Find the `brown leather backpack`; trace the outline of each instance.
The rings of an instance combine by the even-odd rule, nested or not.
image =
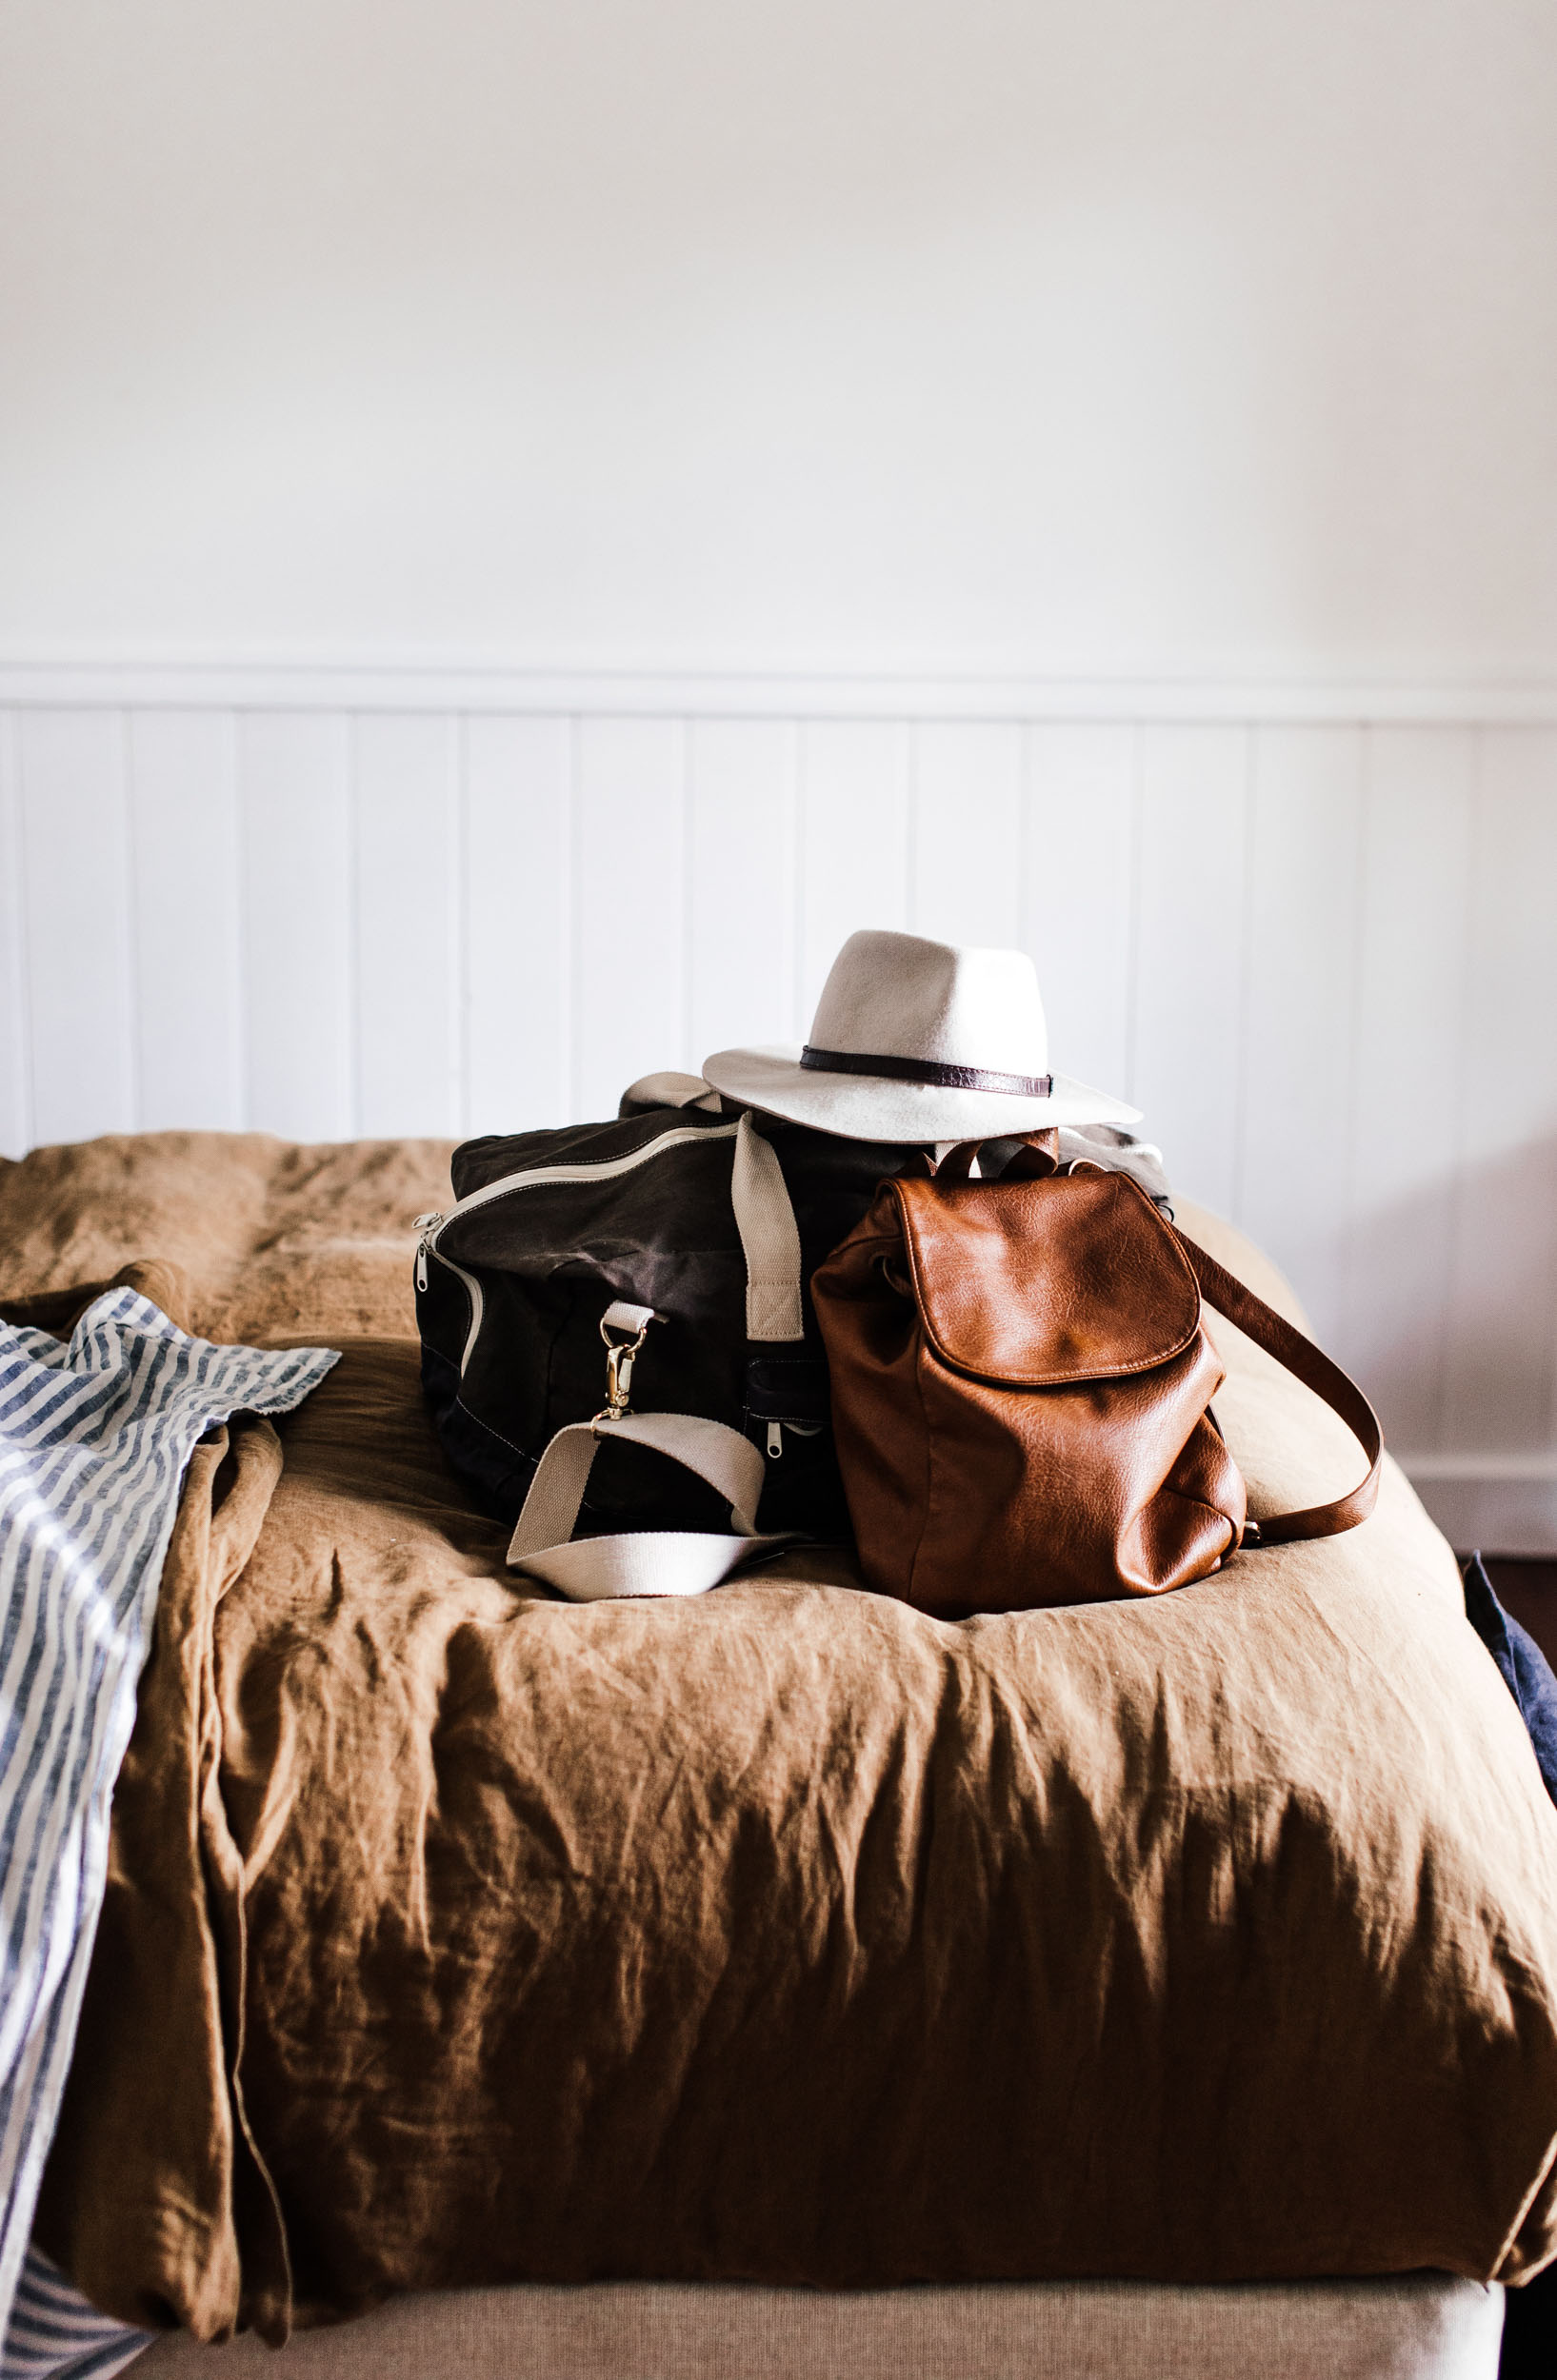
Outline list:
[[[1051,1148],[1034,1140],[998,1181],[968,1180],[973,1143],[950,1153],[933,1180],[893,1180],[812,1278],[815,1309],[828,1351],[837,1451],[867,1583],[941,1617],[1157,1594],[1210,1575],[1231,1550],[1337,1533],[1365,1519],[1376,1498],[1381,1438],[1371,1405],[1342,1370],[1167,1220],[1136,1183],[1122,1173],[1055,1172]],[[1351,1494],[1324,1506],[1253,1522],[1247,1517],[1245,1484],[1208,1408],[1226,1373],[1201,1324],[1202,1296],[1334,1407],[1365,1446],[1370,1469]]]

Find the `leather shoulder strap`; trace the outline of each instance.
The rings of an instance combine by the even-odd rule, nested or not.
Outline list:
[[[1056,1126],[1017,1136],[1000,1136],[1008,1148],[1011,1138],[1019,1139],[1025,1145],[1016,1149],[999,1178],[1004,1181],[1046,1178],[1059,1170],[1059,1132]],[[971,1180],[971,1163],[985,1144],[996,1136],[986,1136],[948,1146],[934,1169],[936,1180],[948,1185]]]
[[[1367,1397],[1339,1366],[1175,1226],[1170,1226],[1196,1277],[1203,1298],[1327,1402],[1351,1429],[1369,1459],[1366,1478],[1347,1495],[1329,1503],[1247,1523],[1241,1544],[1250,1548],[1338,1534],[1358,1524],[1372,1512],[1377,1497],[1382,1442],[1379,1421]]]

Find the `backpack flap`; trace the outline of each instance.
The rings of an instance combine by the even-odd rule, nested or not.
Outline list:
[[[965,1376],[1018,1388],[1040,1389],[1090,1379],[1121,1378],[1155,1369],[1187,1350],[1200,1327],[1201,1299],[1193,1272],[1174,1235],[1145,1193],[1127,1175],[1088,1171],[1046,1180],[1000,1184],[998,1189],[912,1181],[896,1183],[908,1270],[928,1342],[943,1364]]]

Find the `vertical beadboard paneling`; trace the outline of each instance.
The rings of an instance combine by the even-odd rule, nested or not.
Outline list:
[[[1476,740],[1472,730],[1386,727],[1367,729],[1362,832],[1349,1227],[1344,1294],[1333,1342],[1337,1353],[1369,1386],[1390,1443],[1407,1452],[1427,1452],[1440,1443],[1451,1234],[1457,1086],[1460,1082]]]
[[[18,722],[17,773],[22,832],[22,871],[35,1140],[47,1143],[134,1129],[136,1121],[130,863],[127,830],[124,718],[117,711],[28,712]]]
[[[361,718],[354,723],[352,759],[355,870],[355,1031],[357,1130],[369,1135],[456,1135],[462,1122],[460,829],[456,724],[440,716],[389,714]]]
[[[14,716],[0,711],[0,1157],[21,1157],[32,1143],[30,1067],[23,904],[22,848],[17,757],[17,722]]]
[[[1247,914],[1248,730],[1238,727],[1164,726],[1141,730],[1137,920],[1132,1028],[1134,1060],[1131,1097],[1146,1116],[1144,1130],[1167,1151],[1170,1179],[1188,1197],[1230,1215],[1236,1200],[1238,1112]]]
[[[1460,1138],[1445,1424],[1451,1445],[1508,1451],[1550,1447],[1554,1434],[1553,1369],[1557,1309],[1557,933],[1553,921],[1553,889],[1557,884],[1557,730],[1500,728],[1483,731],[1479,760],[1465,1037],[1457,1100]]]
[[[611,1117],[622,1090],[645,1072],[691,1066],[687,993],[688,762],[686,730],[679,722],[656,719],[587,719],[579,727],[575,843],[575,996],[577,1006],[574,1102],[579,1117]]]
[[[232,1129],[241,1121],[242,1061],[238,845],[233,729],[230,718],[215,712],[149,710],[130,717],[129,753],[137,999],[135,1023],[141,1128]],[[200,948],[199,969],[190,968],[191,943]]]
[[[573,1041],[572,725],[566,718],[470,718],[464,725],[466,1108],[460,1129],[473,1135],[554,1127],[575,1119],[571,1076]]]
[[[1247,983],[1236,1195],[1239,1221],[1301,1285],[1307,1311],[1321,1339],[1331,1341],[1341,1310],[1348,1173],[1355,995],[1362,735],[1354,727],[1262,727],[1254,733],[1249,817]]]
[[[1407,1455],[1506,1478],[1528,1462],[1521,1542],[1542,1544],[1539,1474],[1557,1463],[1557,729],[1458,724],[1366,727],[869,718],[575,716],[334,708],[182,709],[132,688],[129,709],[20,706],[0,718],[0,1151],[115,1129],[259,1124],[290,1137],[516,1130],[609,1112],[628,1080],[736,1041],[798,1038],[839,943],[859,924],[904,925],[958,942],[1021,942],[1038,962],[1056,1067],[1138,1101],[1184,1193],[1232,1213],[1287,1265],[1325,1336],[1378,1399],[1391,1442]]]
[[[906,929],[908,911],[908,788],[909,729],[900,723],[831,721],[808,724],[803,730],[800,857],[800,1028],[806,1030],[830,962],[848,935],[860,928]]]
[[[937,940],[968,945],[1015,946],[1022,941],[1022,848],[1023,753],[1021,727],[1011,724],[928,723],[913,729],[909,851],[908,923],[911,930]]]
[[[238,754],[247,1122],[301,1140],[332,1140],[356,1133],[353,1000],[356,931],[351,839],[349,721],[339,714],[247,713],[240,718]]]
[[[1048,1025],[1051,1063],[1060,1071],[1121,1099],[1130,1100],[1136,810],[1136,737],[1128,724],[1052,724],[1028,730],[1026,819],[1022,852],[1023,942],[1035,959]]]
[[[692,724],[689,755],[690,797],[689,863],[689,1065],[724,1047],[789,1041],[795,1033],[795,898],[797,733],[788,722],[707,721]]]

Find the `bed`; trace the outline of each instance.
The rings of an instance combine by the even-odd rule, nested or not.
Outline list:
[[[1465,1620],[1453,1558],[1392,1465],[1374,1519],[1347,1538],[1237,1557],[1219,1577],[1156,1602],[945,1626],[858,1591],[845,1557],[798,1553],[689,1607],[556,1606],[505,1571],[504,1537],[445,1469],[422,1411],[409,1309],[409,1218],[443,1200],[449,1147],[429,1141],[299,1150],[259,1136],[156,1135],[41,1152],[0,1172],[4,1295],[55,1302],[139,1259],[141,1285],[206,1337],[340,1345],[343,1362],[279,1427],[242,1419],[192,1467],[115,1815],[115,1863],[39,2236],[96,2302],[125,2319],[183,2329],[142,2359],[149,2380],[243,2325],[320,2373],[869,2370],[1490,2372],[1502,2296],[1557,2250],[1557,1823],[1514,1708]],[[1332,1494],[1355,1460],[1344,1431],[1278,1369],[1213,1319],[1230,1371],[1217,1408],[1260,1509]],[[1181,1208],[1185,1226],[1273,1303],[1293,1310],[1274,1271],[1228,1227]],[[212,2368],[247,2369],[257,2338],[239,2337]]]

